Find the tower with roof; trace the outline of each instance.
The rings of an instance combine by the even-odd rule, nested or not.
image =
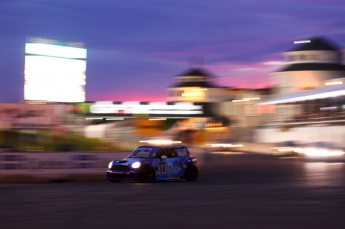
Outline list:
[[[323,87],[326,81],[338,78],[345,78],[345,67],[342,63],[342,50],[335,44],[323,37],[317,37],[309,40],[294,42],[297,46],[288,51],[283,54],[285,58],[286,66],[279,70],[271,74],[275,85],[277,95],[279,96],[299,91]]]
[[[166,91],[168,100],[171,101],[196,102],[218,102],[228,97],[229,90],[223,87],[217,86],[213,83],[215,77],[203,68],[191,68],[180,74],[174,77],[175,83],[171,86],[167,87]]]

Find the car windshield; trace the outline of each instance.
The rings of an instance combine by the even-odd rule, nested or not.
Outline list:
[[[133,151],[133,153],[128,157],[133,158],[154,158],[156,157],[158,153],[158,149],[156,148],[137,148],[137,149]]]

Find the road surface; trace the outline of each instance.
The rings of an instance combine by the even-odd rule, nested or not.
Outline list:
[[[214,228],[345,228],[345,161],[343,157],[331,160],[309,160],[301,158],[279,158],[268,155],[264,155],[240,153],[229,153],[227,154],[206,154],[204,169],[197,182],[189,182],[183,181],[146,183],[126,182],[115,184],[106,181],[23,184],[0,184],[0,228],[4,229],[17,228],[73,228],[121,229],[128,228]]]

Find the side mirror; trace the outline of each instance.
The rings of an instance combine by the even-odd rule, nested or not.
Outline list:
[[[167,158],[167,156],[166,155],[162,155],[161,158],[161,160],[166,160]]]

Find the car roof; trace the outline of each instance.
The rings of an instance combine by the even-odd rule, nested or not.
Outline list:
[[[178,148],[176,149],[183,148],[187,148],[186,146],[180,145],[143,145],[141,146],[136,147],[139,148]]]

